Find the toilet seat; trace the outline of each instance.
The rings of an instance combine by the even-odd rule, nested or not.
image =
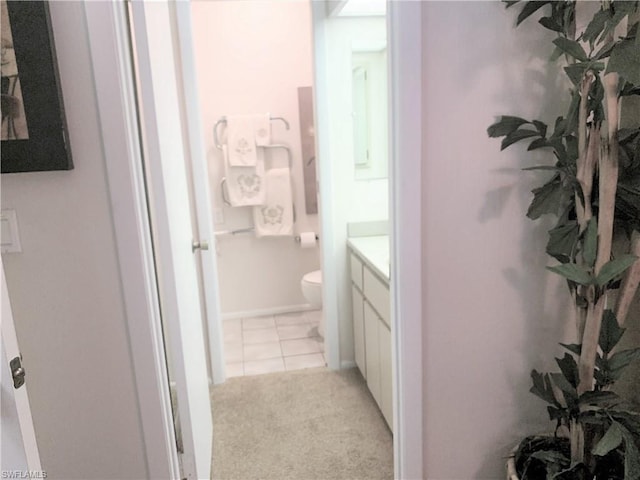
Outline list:
[[[308,273],[303,276],[303,281],[307,283],[317,285],[321,285],[322,283],[322,274],[321,270],[317,270]]]

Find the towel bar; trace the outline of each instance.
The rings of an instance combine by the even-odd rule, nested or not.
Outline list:
[[[215,124],[213,128],[214,143],[216,147],[221,150],[222,146],[219,141],[218,134],[217,130],[219,125],[228,123],[226,116],[222,116]],[[281,117],[271,117],[271,121],[277,120],[281,121],[285,124],[286,130],[289,130],[290,128],[289,122],[285,118]]]

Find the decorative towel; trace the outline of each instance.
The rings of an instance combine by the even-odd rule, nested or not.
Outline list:
[[[258,114],[254,115],[252,119],[255,137],[255,142],[257,146],[263,146],[271,144],[271,122],[270,113],[264,114]]]
[[[254,207],[253,211],[255,231],[257,237],[269,236],[289,236],[293,235],[293,201],[289,168],[278,168],[268,170],[265,177],[266,183],[266,200],[264,205]]]
[[[227,190],[229,199],[232,206],[251,206],[264,204],[266,199],[266,189],[263,151],[257,154],[258,159],[255,167],[241,167],[229,165],[227,145],[223,145],[222,150],[223,150]]]
[[[234,115],[227,117],[227,134],[228,156],[228,162],[230,166],[238,167],[243,166],[256,166],[257,159],[256,140],[253,115]]]

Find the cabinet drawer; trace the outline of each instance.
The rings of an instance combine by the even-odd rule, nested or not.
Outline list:
[[[372,305],[387,326],[390,327],[390,296],[388,286],[375,276],[366,266],[363,270],[363,292],[365,297]]]
[[[351,277],[354,284],[361,290],[363,289],[363,265],[361,261],[352,253],[350,255]]]
[[[381,391],[380,376],[379,342],[378,333],[380,321],[379,318],[368,302],[364,301],[364,320],[365,340],[367,385],[378,406],[381,400],[380,395]]]
[[[392,368],[392,353],[391,334],[389,329],[383,323],[379,323],[379,334],[378,338],[379,342],[380,374],[380,409],[390,429],[393,433],[393,391]]]
[[[352,287],[353,316],[354,336],[355,361],[364,378],[366,379],[366,364],[365,337],[364,314],[364,304],[363,297],[359,290],[353,286]]]

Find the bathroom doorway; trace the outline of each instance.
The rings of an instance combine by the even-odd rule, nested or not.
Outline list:
[[[413,366],[411,373],[410,377],[412,378],[417,375],[419,378],[420,371],[419,364],[420,356],[416,354],[416,349],[412,349],[413,360],[418,360]],[[420,450],[419,446],[421,442],[421,438],[417,438],[415,433],[408,436],[408,438],[412,440],[412,444],[417,446],[416,447],[417,452]],[[408,254],[412,254],[413,258],[419,258],[419,255],[415,255],[416,250],[415,249],[413,243],[407,251]],[[413,22],[407,22],[411,24],[411,29],[404,31],[411,31],[414,36],[416,31],[417,31],[419,35],[419,24],[417,29],[413,27],[415,27],[415,21]],[[406,9],[409,10],[405,16],[407,20],[412,16],[415,18],[415,12],[411,11],[412,9]],[[404,38],[405,43],[405,47],[411,45],[411,41],[415,41],[415,37],[413,38]],[[412,230],[410,225],[406,225],[404,231],[410,233],[415,233],[415,230]],[[415,409],[418,406],[418,413],[420,410],[418,404],[417,406],[415,400],[412,404],[414,413],[414,419],[416,414]],[[398,251],[399,250],[395,249],[393,255],[394,260],[398,258]],[[419,222],[415,222],[415,217],[413,221],[413,226],[419,226]],[[404,349],[396,348],[396,355],[401,355],[397,353]],[[411,158],[411,152],[407,152],[406,158]],[[419,386],[421,382],[418,381],[413,384]],[[402,389],[407,387],[401,386],[397,389],[403,391]],[[404,180],[411,180],[411,176],[406,177],[408,178],[404,178]],[[418,133],[419,131],[419,122],[415,122],[417,123],[413,124],[418,126]],[[416,466],[420,463],[414,460],[413,462]],[[411,305],[411,302],[407,302],[403,305]],[[397,395],[399,397],[401,396],[401,392],[398,392]],[[342,248],[345,246],[343,245],[336,247],[338,248]],[[402,430],[399,431],[401,438],[402,436]],[[397,46],[403,43],[398,41]],[[401,341],[402,340],[397,340],[396,345]],[[414,284],[419,287],[419,282]],[[416,427],[416,430],[419,430],[419,427]],[[420,54],[419,53],[419,49],[415,50]],[[416,59],[411,58],[412,61]],[[413,154],[415,157],[415,150]],[[419,183],[419,176],[417,179]],[[398,207],[396,204],[396,211]],[[398,10],[402,10],[399,7]],[[409,215],[405,215],[406,218]],[[409,332],[408,328],[406,332]],[[408,352],[411,349],[407,349]],[[396,225],[396,230],[398,228]],[[398,335],[400,338],[402,336]],[[399,48],[398,46],[395,48]],[[337,352],[337,345],[336,350]],[[419,348],[418,353],[419,355]],[[407,37],[407,35],[404,36]],[[402,202],[399,203],[402,204]]]
[[[195,73],[212,202],[221,317],[223,321],[226,376],[231,377],[283,371],[297,368],[325,366],[324,343],[319,323],[321,314],[303,295],[301,283],[306,274],[320,269],[320,246],[314,236],[321,237],[319,216],[314,208],[315,195],[307,191],[310,185],[306,180],[307,165],[316,155],[306,158],[301,151],[307,132],[302,127],[304,93],[313,88],[313,60],[310,4],[306,2],[225,1],[219,2],[191,2],[191,28]],[[238,164],[231,142],[247,135],[247,117],[267,132],[267,140],[254,136],[255,150],[250,152],[252,167]],[[259,198],[266,189],[271,196],[270,181],[289,188],[279,189],[275,199]],[[263,212],[272,208],[275,214],[265,222]],[[258,180],[250,186],[241,180],[250,176]],[[301,236],[314,238],[311,243],[301,241]]]

